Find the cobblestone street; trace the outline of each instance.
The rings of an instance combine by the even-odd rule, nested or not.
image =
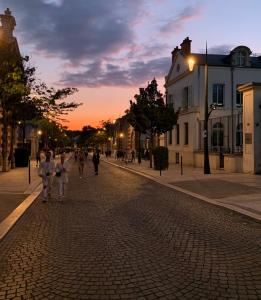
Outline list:
[[[201,201],[179,192],[167,188],[140,176],[101,162],[99,176],[94,175],[92,163],[88,161],[85,177],[80,180],[75,164],[72,169],[65,199],[63,203],[56,201],[56,186],[53,199],[49,203],[43,204],[40,196],[26,212],[0,244],[0,299],[145,299],[261,299],[261,225],[243,216]]]

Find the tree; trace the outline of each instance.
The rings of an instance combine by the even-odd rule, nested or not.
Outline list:
[[[150,133],[150,167],[152,167],[152,153],[154,146],[154,139],[156,135],[160,136],[159,135],[171,130],[176,123],[178,118],[178,112],[175,112],[172,106],[168,106],[164,101],[162,93],[158,89],[158,85],[155,77],[147,86],[146,88],[140,88],[139,92],[140,93],[134,96],[136,102],[130,101],[130,108],[127,112],[127,116],[128,120],[133,127],[139,132],[139,140],[141,133]]]
[[[35,68],[28,65],[29,57],[22,57],[22,72],[20,77],[21,85],[20,89],[18,94],[12,96],[12,101],[9,100],[7,104],[8,109],[11,113],[11,120],[10,118],[11,126],[11,137],[10,150],[11,164],[11,168],[14,168],[14,158],[13,151],[14,153],[15,135],[16,129],[18,123],[21,124],[23,132],[22,136],[23,146],[25,145],[25,129],[27,122],[31,122],[31,120],[41,117],[41,114],[34,101],[31,97],[31,93],[33,85],[35,81]]]
[[[93,127],[89,125],[87,125],[83,127],[81,132],[80,133],[78,140],[78,145],[83,146],[89,146],[91,144],[91,140],[94,135],[95,135],[97,131],[96,128]]]
[[[56,89],[52,87],[48,87],[45,83],[41,82],[34,85],[33,90],[35,95],[33,99],[42,116],[45,118],[59,123],[67,120],[63,117],[78,107],[83,103],[69,102],[63,101],[68,97],[72,95],[79,90],[75,88],[68,87],[60,89]]]
[[[105,138],[105,142],[107,150],[107,151],[110,150],[111,152],[112,148],[112,145],[115,128],[115,124],[110,120],[108,120],[106,121],[102,120],[101,123],[102,127],[104,131]]]
[[[15,123],[13,117],[17,114],[16,105],[21,101],[22,97],[28,93],[28,88],[25,82],[24,70],[23,65],[23,59],[17,51],[17,49],[14,44],[7,41],[3,39],[0,48],[0,95],[1,107],[2,113],[1,122],[3,126],[2,131],[2,171],[7,171],[8,140],[8,131],[11,126],[11,152],[8,154],[13,158],[13,149],[14,131]]]
[[[141,163],[141,135],[142,133],[146,133],[146,129],[147,131],[149,125],[149,121],[146,116],[144,112],[145,107],[144,106],[144,102],[141,101],[140,96],[141,95],[135,95],[135,98],[137,102],[132,102],[134,101],[130,100],[130,106],[129,110],[126,111],[126,118],[127,120],[138,134],[138,162]]]

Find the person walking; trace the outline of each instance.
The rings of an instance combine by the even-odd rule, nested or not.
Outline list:
[[[64,198],[65,190],[65,184],[68,183],[68,179],[69,165],[68,161],[65,161],[65,155],[63,152],[60,157],[60,162],[57,162],[56,166],[55,167],[56,177],[58,178],[59,188],[59,200],[62,201],[63,196]]]
[[[40,163],[46,160],[46,153],[45,155],[46,151],[42,150],[40,152]]]
[[[51,154],[52,153],[48,152],[46,154],[46,160],[41,162],[40,163],[38,171],[38,175],[42,178],[43,188],[43,193],[44,197],[43,201],[44,203],[47,202],[48,197],[50,200],[51,196],[51,188],[53,175],[55,168],[54,162],[50,160],[51,156]]]
[[[135,162],[135,152],[133,149],[131,152],[131,162]]]
[[[84,151],[85,159],[87,162],[88,158],[88,151],[87,147]]]
[[[95,176],[96,175],[98,175],[98,169],[100,158],[99,150],[97,148],[93,154],[92,160],[94,165]]]
[[[77,156],[78,165],[79,175],[81,179],[83,176],[84,166],[85,160],[85,156],[83,151],[82,150],[78,152],[78,158]]]
[[[36,167],[38,167],[40,163],[41,160],[40,153],[42,151],[38,150],[36,154]]]

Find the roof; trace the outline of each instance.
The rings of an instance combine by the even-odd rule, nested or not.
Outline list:
[[[207,56],[208,60],[208,65],[211,66],[220,66],[229,67],[231,66],[230,59],[230,55],[209,54],[208,54]],[[192,55],[195,59],[197,65],[205,65],[206,54],[191,53],[191,57]],[[250,60],[251,66],[248,67],[252,68],[261,68],[261,56],[258,57],[250,56]]]

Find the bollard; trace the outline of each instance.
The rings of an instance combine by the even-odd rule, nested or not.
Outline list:
[[[31,182],[31,173],[30,162],[30,158],[28,158],[28,171],[29,185]]]
[[[183,164],[182,157],[181,155],[180,159],[181,173],[182,176],[183,174]]]

